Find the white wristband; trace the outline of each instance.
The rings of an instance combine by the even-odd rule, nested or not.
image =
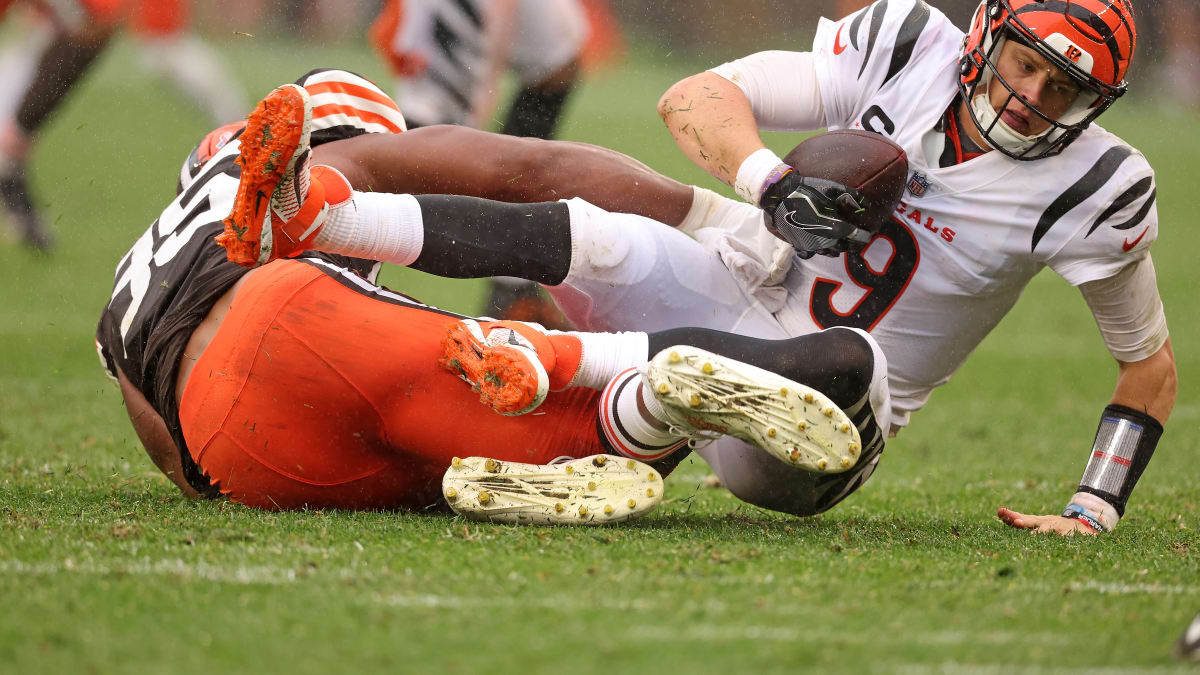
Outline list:
[[[1071,499],[1067,507],[1073,505],[1084,509],[1102,525],[1105,531],[1113,531],[1120,517],[1115,508],[1107,502],[1094,494],[1083,492],[1077,492]]]
[[[738,170],[734,186],[736,193],[744,200],[757,206],[768,180],[781,165],[788,166],[774,152],[766,148],[762,148],[749,155],[742,163]]]

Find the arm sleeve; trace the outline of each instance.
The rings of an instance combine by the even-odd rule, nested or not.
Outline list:
[[[824,109],[812,54],[807,52],[765,51],[720,65],[710,71],[734,83],[747,96],[759,128],[770,131],[812,131],[826,127]]]
[[[1147,255],[1139,260],[1128,265],[1111,277],[1082,284],[1080,289],[1097,323],[1105,343],[1113,357],[1120,361],[1129,363],[1143,360],[1155,354],[1165,343],[1169,335],[1164,310],[1157,287],[1155,271],[1151,257]]]
[[[1157,237],[1158,229],[1154,172],[1141,154],[1135,154],[1121,166],[1112,184],[1114,188],[1101,191],[1082,208],[1090,208],[1086,216],[1077,220],[1074,230],[1065,230],[1061,245],[1047,260],[1047,264],[1070,284],[1075,286],[1112,277],[1129,265],[1147,256],[1150,247]]]

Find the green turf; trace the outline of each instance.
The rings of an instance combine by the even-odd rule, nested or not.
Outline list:
[[[1004,528],[992,515],[998,505],[1043,512],[1059,509],[1075,487],[1099,413],[1113,387],[1115,369],[1077,292],[1049,274],[1035,280],[1025,299],[889,450],[869,485],[823,518],[795,519],[744,506],[724,490],[701,487],[708,468],[690,460],[673,476],[665,505],[641,522],[602,530],[534,529],[474,525],[440,514],[314,512],[263,514],[226,503],[185,501],[157,474],[136,443],[116,393],[98,369],[91,336],[117,259],[170,196],[179,162],[206,125],[196,113],[138,75],[124,48],[110,55],[46,133],[36,153],[35,179],[62,245],[49,261],[0,245],[0,672],[407,672],[789,672],[804,668],[857,672],[1157,672],[1176,668],[1168,647],[1200,606],[1197,457],[1200,413],[1188,385],[1197,374],[1193,257],[1197,248],[1193,167],[1200,145],[1194,121],[1167,117],[1125,101],[1107,117],[1108,125],[1145,150],[1158,169],[1162,233],[1154,251],[1178,355],[1183,393],[1158,451],[1117,533],[1097,539],[1036,537]],[[614,146],[685,180],[707,181],[681,158],[653,113],[659,91],[700,65],[640,60],[620,73],[593,80],[572,104],[565,136]],[[233,46],[253,97],[315,65],[345,65],[376,77],[382,73],[368,52],[352,48],[315,51],[242,39]],[[476,311],[481,287],[475,282],[436,282],[411,273],[388,273],[396,287],[455,310]]]

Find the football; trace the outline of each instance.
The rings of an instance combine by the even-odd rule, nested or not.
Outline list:
[[[859,190],[868,202],[863,228],[876,233],[891,215],[901,198],[908,177],[908,165],[905,151],[889,139],[876,133],[859,130],[836,130],[810,137],[798,144],[783,160],[802,175],[831,180]]]

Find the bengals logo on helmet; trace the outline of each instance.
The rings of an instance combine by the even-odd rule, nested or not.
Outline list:
[[[1048,62],[1066,73],[1084,89],[1096,95],[1094,101],[1079,119],[1056,121],[1039,146],[1019,154],[1005,153],[1020,159],[1036,159],[1059,153],[1092,122],[1124,93],[1127,86],[1125,79],[1136,45],[1136,28],[1131,4],[1126,0],[983,0],[976,11],[964,41],[960,62],[960,92],[971,101],[982,80],[994,72],[997,47],[1007,39],[1016,39],[1038,51]]]

